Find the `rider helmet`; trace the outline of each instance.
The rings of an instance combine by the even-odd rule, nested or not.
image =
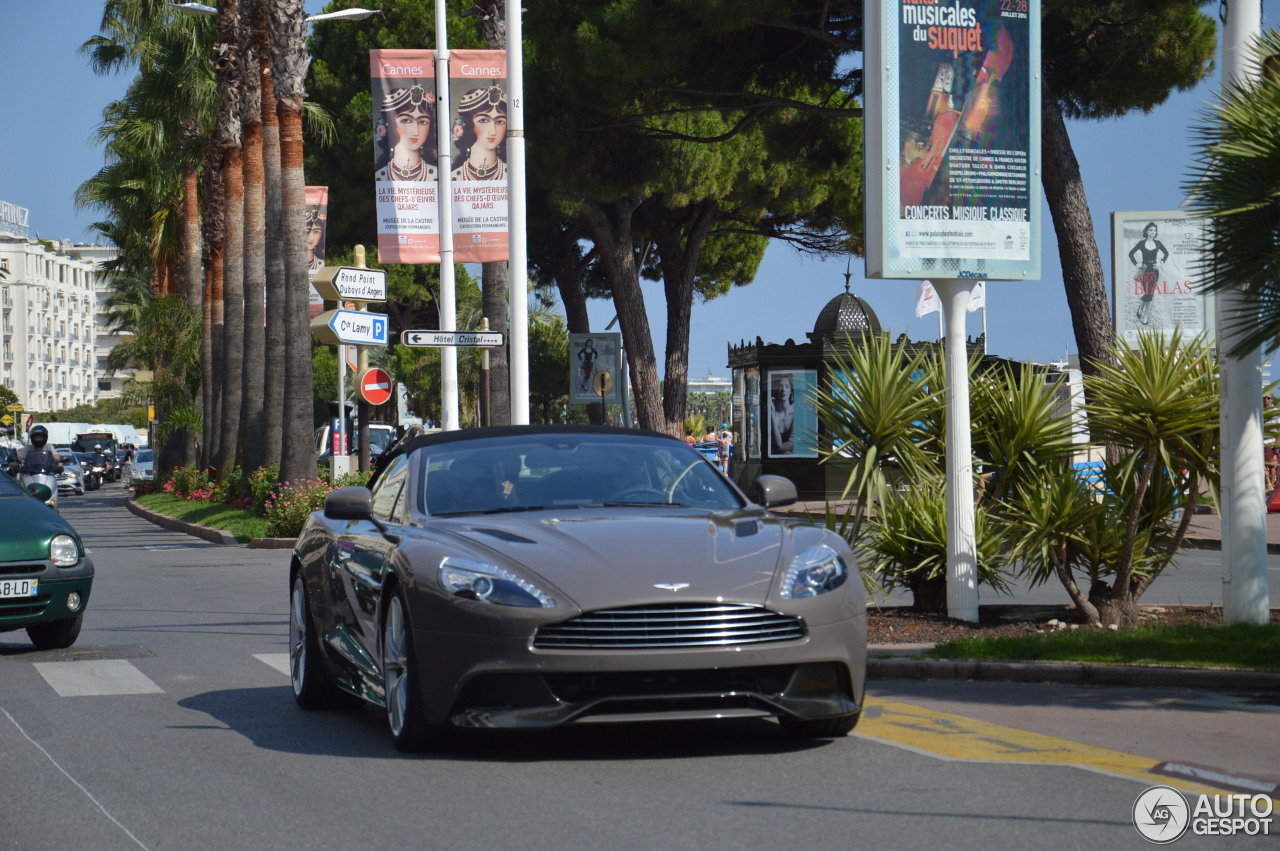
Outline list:
[[[45,426],[41,425],[36,425],[29,431],[29,437],[32,445],[37,449],[43,449],[47,443],[48,439],[48,432]]]
[[[94,451],[97,452],[101,452],[102,448],[101,444],[95,444],[94,447]]]

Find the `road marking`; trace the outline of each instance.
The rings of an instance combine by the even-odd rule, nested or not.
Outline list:
[[[255,658],[287,676],[291,676],[289,657],[289,653],[284,653],[254,654]]]
[[[163,689],[159,687],[127,660],[94,660],[88,661],[54,662],[39,662],[33,663],[38,672],[59,695],[64,697],[163,693]]]
[[[1175,776],[1156,770],[1167,764],[1158,760],[933,710],[912,704],[868,697],[862,717],[855,732],[857,736],[944,760],[959,761],[1073,766],[1103,774],[1130,779],[1150,785],[1172,785],[1192,793],[1213,794],[1232,787],[1226,783],[1215,783],[1208,772],[1197,775],[1204,783],[1195,782],[1187,775]]]

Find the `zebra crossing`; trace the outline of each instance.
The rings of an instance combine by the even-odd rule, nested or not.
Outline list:
[[[61,697],[105,696],[151,694],[161,694],[165,691],[127,659],[101,659],[31,663],[46,683]],[[255,659],[287,677],[289,673],[289,653],[252,654]]]

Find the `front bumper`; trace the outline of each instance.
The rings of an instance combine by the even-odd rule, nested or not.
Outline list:
[[[771,644],[671,650],[621,651],[536,649],[529,637],[466,635],[424,630],[414,632],[421,695],[428,723],[478,728],[541,728],[573,723],[775,716],[807,720],[852,715],[860,710],[865,688],[866,617],[862,615],[809,629],[805,639]]]
[[[60,576],[52,572],[64,569],[51,567],[49,571],[24,574],[18,578],[33,576],[39,580],[37,597],[0,599],[0,632],[15,630],[41,623],[74,617],[85,610],[91,591],[93,576],[93,566],[89,558],[84,558],[80,565],[66,570],[75,574],[71,576]],[[79,607],[73,609],[68,608],[67,603],[72,592],[77,592],[80,597]]]

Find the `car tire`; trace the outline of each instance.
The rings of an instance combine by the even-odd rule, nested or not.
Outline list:
[[[29,638],[38,649],[45,650],[64,649],[73,645],[77,639],[81,629],[83,617],[83,611],[75,617],[30,625],[26,629]]]
[[[419,693],[418,673],[407,604],[403,592],[397,589],[392,595],[383,618],[382,668],[388,725],[395,747],[402,752],[419,752],[435,742],[437,731],[427,725]]]
[[[333,683],[325,666],[301,571],[295,577],[290,597],[289,649],[291,682],[295,700],[300,707],[311,710],[326,709],[351,705],[356,699],[342,691]]]
[[[788,735],[798,738],[812,739],[823,738],[837,738],[845,736],[855,728],[860,718],[860,712],[852,715],[832,718],[812,719],[798,719],[790,717],[782,717],[778,719],[781,727]]]

